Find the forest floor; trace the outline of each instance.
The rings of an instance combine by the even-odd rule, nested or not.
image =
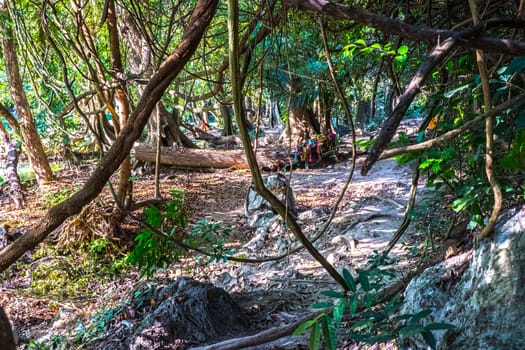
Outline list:
[[[87,265],[89,259],[78,257],[78,252],[96,252],[107,247],[91,243],[74,249],[55,249],[56,237],[24,257],[1,275],[0,300],[18,332],[21,343],[40,338],[60,342],[60,337],[75,331],[78,339],[78,327],[132,295],[139,284],[147,282],[132,268],[124,268],[125,273],[112,273],[114,267],[78,271],[77,267]],[[323,290],[339,290],[338,286],[318,263],[304,249],[282,260],[257,264],[224,263],[196,264],[195,259],[186,259],[153,276],[158,280],[190,276],[198,280],[210,282],[232,294],[243,307],[249,310],[256,329],[261,330],[293,322],[315,302],[323,299],[319,292]],[[316,243],[317,248],[340,272],[343,268],[356,272],[385,247],[402,222],[410,188],[412,170],[409,165],[399,165],[393,160],[383,160],[376,164],[366,177],[361,176],[359,164],[330,227]],[[161,176],[161,190],[166,199],[170,190],[183,189],[190,217],[190,226],[202,218],[233,227],[228,247],[251,257],[271,256],[283,251],[283,242],[293,242],[291,234],[270,235],[262,247],[254,249],[247,243],[254,237],[254,229],[246,225],[244,207],[251,180],[249,170],[184,171],[165,168]],[[307,235],[313,236],[330,215],[348,177],[350,160],[341,160],[321,166],[294,170],[290,176],[302,228]],[[424,255],[436,248],[429,245],[429,235],[436,236],[445,229],[444,216],[436,214],[441,208],[434,192],[424,187],[424,180],[420,180],[417,204],[412,224],[390,255],[399,276],[403,276]],[[77,169],[60,172],[55,182],[42,189],[28,188],[26,209],[17,210],[10,205],[7,197],[1,196],[0,224],[15,236],[25,232],[45,214],[45,209],[78,186],[89,172]],[[68,222],[71,229],[59,239],[79,240],[78,232],[86,232],[91,242],[107,236],[111,227],[108,212],[88,215],[86,211],[82,217]],[[154,184],[153,175],[144,175],[134,181],[135,200],[153,198]],[[137,222],[128,218],[120,235],[123,251],[139,228]],[[288,338],[272,348],[301,348],[305,338]],[[109,316],[98,320],[103,331],[110,332],[117,322]],[[95,203],[102,207],[111,202],[110,193],[106,190]],[[86,342],[102,334],[85,330],[80,336]]]

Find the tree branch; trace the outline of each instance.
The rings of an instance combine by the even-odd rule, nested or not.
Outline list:
[[[435,138],[417,144],[405,146],[393,149],[386,150],[380,155],[379,159],[385,159],[394,157],[399,155],[421,151],[440,145],[462,134],[477,125],[488,117],[491,117],[509,108],[517,108],[525,103],[525,93],[523,93],[491,109],[466,123],[462,126],[458,128],[445,133]]]
[[[283,6],[293,9],[325,15],[334,19],[345,20],[352,20],[358,23],[377,29],[386,34],[393,34],[417,42],[424,42],[436,44],[450,37],[459,35],[461,33],[451,30],[435,29],[427,27],[413,25],[390,18],[378,15],[372,12],[358,8],[353,6],[330,2],[327,0],[283,0]],[[509,39],[471,37],[469,38],[464,38],[459,45],[466,47],[516,56],[521,56],[525,55],[525,42]],[[505,18],[501,19],[493,19],[479,23],[479,27],[485,30],[492,27],[501,26],[516,28],[521,29],[525,28],[525,20],[522,18]]]

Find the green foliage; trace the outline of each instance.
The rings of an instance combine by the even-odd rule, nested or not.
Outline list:
[[[403,303],[399,297],[394,298],[381,307],[375,306],[379,301],[379,293],[385,287],[387,280],[393,277],[393,270],[384,268],[374,267],[367,270],[360,270],[356,276],[346,269],[343,270],[343,276],[349,291],[345,294],[334,290],[321,291],[320,294],[332,300],[314,303],[311,308],[326,309],[313,319],[302,324],[294,331],[293,335],[297,336],[309,331],[310,333],[309,348],[313,350],[320,349],[323,342],[325,349],[336,350],[338,345],[337,331],[341,326],[342,320],[345,315],[351,319],[352,326],[349,328],[348,339],[370,345],[421,335],[429,347],[435,350],[436,342],[432,330],[443,330],[455,328],[451,324],[433,323],[423,324],[424,319],[431,314],[431,310],[425,310],[413,315],[411,314],[399,315],[399,311]],[[376,253],[370,260],[371,266],[379,266],[380,262],[386,263],[383,256]],[[358,312],[360,306],[364,309]]]
[[[72,341],[76,344],[83,346],[88,345],[99,339],[103,338],[112,325],[124,312],[126,307],[125,303],[121,302],[116,306],[108,308],[104,306],[91,317],[86,324],[78,322],[74,331]],[[131,327],[131,324],[126,322],[122,322],[123,326]]]
[[[220,223],[216,222],[211,222],[204,218],[202,218],[194,225],[190,234],[190,238],[185,240],[186,244],[192,247],[204,246],[209,254],[208,258],[208,262],[221,261],[227,261],[227,256],[231,255],[234,253],[225,247],[227,240],[231,234],[231,225],[224,226]],[[201,260],[202,255],[197,255],[196,259]]]
[[[174,240],[178,239],[177,234],[187,226],[187,211],[184,204],[184,192],[177,190],[172,190],[170,193],[172,199],[167,202],[163,210],[152,204],[144,210],[148,227],[141,230],[135,239],[136,245],[132,251],[128,254],[126,261],[128,264],[137,265],[141,274],[151,277],[156,270],[163,268],[177,260],[180,256],[184,254],[183,250],[175,244]]]
[[[71,196],[72,193],[76,191],[77,186],[68,186],[66,187],[58,190],[54,192],[47,192],[43,194],[42,199],[44,203],[43,204],[44,208],[48,209],[62,202]]]

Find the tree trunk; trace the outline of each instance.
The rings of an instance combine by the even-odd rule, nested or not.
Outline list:
[[[32,167],[35,172],[37,181],[39,186],[52,180],[53,174],[35,125],[33,115],[26,95],[23,88],[23,84],[19,69],[14,39],[12,30],[5,25],[0,25],[5,33],[2,40],[3,54],[8,83],[11,95],[14,101],[17,114],[25,147]],[[7,15],[6,8],[1,8],[1,13]]]
[[[245,156],[243,150],[225,150],[203,149],[176,149],[163,147],[161,151],[160,163],[166,165],[170,165],[176,168],[185,169],[202,169],[210,168],[214,169],[227,168],[248,169],[249,167]],[[155,162],[156,151],[154,147],[142,146],[137,146],[135,149],[135,158],[140,161]],[[275,169],[279,160],[263,152],[258,152],[257,157],[260,166],[265,169]]]
[[[117,25],[116,9],[114,0],[108,0],[107,3],[108,8],[107,23],[110,40],[110,48],[112,59],[112,66],[117,75],[123,71],[122,62],[120,52],[119,35]],[[126,208],[131,202],[132,192],[132,188],[130,179],[131,175],[131,160],[128,152],[126,157],[120,165],[119,182],[117,192],[117,199],[122,207]],[[127,98],[128,94],[125,81],[121,81],[115,92],[115,104],[119,119],[119,124],[122,128],[126,124],[130,112]]]
[[[2,307],[0,307],[0,342],[2,350],[16,350],[14,338],[12,330],[11,325]]]
[[[356,126],[364,132],[368,127],[369,122],[372,110],[372,102],[369,98],[368,100],[359,100],[358,105],[356,116]]]
[[[222,135],[225,136],[230,136],[234,134],[233,127],[233,122],[230,107],[227,105],[220,104],[220,112],[222,119],[223,117],[224,125]]]
[[[0,136],[4,145],[6,156],[6,160],[5,175],[10,188],[9,191],[9,195],[18,210],[24,206],[24,198],[22,188],[19,177],[17,172],[18,156],[18,151],[16,147],[16,141],[11,140],[7,131],[0,120]]]
[[[290,103],[288,117],[289,128],[285,129],[287,139],[286,143],[289,139],[291,147],[299,146],[302,141],[313,138],[320,133],[320,128],[319,123],[316,119],[313,111],[310,107],[306,105],[307,98],[303,98],[302,92],[301,79],[297,77],[293,77],[290,83]]]
[[[80,190],[64,201],[50,208],[46,214],[39,223],[0,252],[0,272],[5,270],[28,250],[33,249],[68,218],[73,215],[77,214],[101,192],[110,176],[115,172],[142,133],[144,127],[156,104],[160,99],[169,85],[193,55],[199,44],[205,31],[215,14],[218,4],[218,0],[199,0],[195,6],[179,44],[158,69],[145,88],[143,96],[137,105],[126,124],[106,155],[100,162]]]

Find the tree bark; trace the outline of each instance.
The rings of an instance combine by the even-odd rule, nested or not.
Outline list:
[[[5,152],[6,156],[6,161],[5,174],[7,181],[9,184],[9,196],[13,201],[17,209],[21,209],[24,205],[24,197],[19,177],[17,172],[18,156],[18,151],[16,147],[16,142],[11,139],[7,131],[0,120],[0,137],[4,145]]]
[[[0,342],[3,350],[16,350],[14,338],[12,330],[11,325],[2,307],[0,307]]]
[[[37,225],[33,227],[26,233],[0,252],[0,272],[7,268],[28,250],[32,249],[46,238],[51,232],[62,224],[67,218],[80,212],[82,208],[93,200],[101,191],[110,177],[118,168],[133,146],[134,142],[139,138],[146,123],[156,104],[160,99],[169,85],[182,69],[194,53],[204,33],[216,11],[218,0],[199,0],[196,4],[183,35],[180,43],[159,68],[145,88],[143,96],[124,127],[104,158],[100,162],[97,167],[80,190],[63,202],[49,209],[46,214]]]
[[[247,160],[242,150],[224,150],[202,149],[193,149],[179,148],[175,149],[162,146],[160,159],[160,163],[164,165],[170,165],[176,168],[185,169],[193,169],[212,168],[219,169],[226,168],[249,169]],[[155,148],[144,146],[137,146],[135,149],[135,158],[140,161],[155,162]],[[272,156],[263,152],[258,152],[257,159],[260,166],[265,169],[275,169],[277,166],[278,159],[272,158]]]
[[[110,48],[112,60],[112,68],[116,73],[118,79],[123,72],[122,61],[120,51],[120,43],[117,22],[116,9],[114,0],[107,0],[108,12],[107,19],[107,23],[110,41]],[[117,199],[122,207],[125,208],[129,205],[132,194],[132,188],[130,179],[131,175],[131,160],[129,153],[120,165],[119,182],[117,192]],[[115,103],[119,119],[120,126],[125,125],[129,117],[130,110],[127,96],[129,96],[125,81],[121,80],[119,85],[115,90]]]
[[[2,40],[3,55],[10,93],[14,101],[23,140],[32,167],[35,172],[37,181],[40,186],[52,180],[53,174],[35,125],[33,115],[26,95],[24,91],[22,79],[20,74],[14,39],[12,30],[6,24],[0,24],[5,34]],[[0,9],[1,12],[7,15],[7,11],[5,7]]]

